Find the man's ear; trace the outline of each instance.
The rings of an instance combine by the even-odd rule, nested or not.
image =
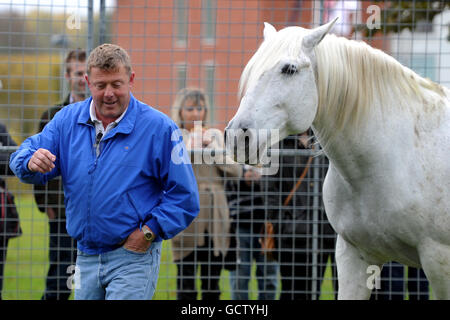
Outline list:
[[[90,85],[89,79],[87,74],[84,74],[84,77],[86,82],[89,87]]]
[[[134,84],[135,74],[134,70],[133,72],[132,70],[130,77],[129,84],[130,86]]]
[[[314,29],[307,35],[303,38],[302,47],[305,50],[310,50],[319,44],[329,31],[331,30],[335,23],[338,18],[337,16],[335,19],[331,21],[324,25],[318,27]]]

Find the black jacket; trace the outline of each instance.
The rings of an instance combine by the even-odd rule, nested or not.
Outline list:
[[[9,161],[10,153],[4,152],[0,152],[0,176],[13,175],[15,174],[10,170],[9,165]],[[17,146],[16,142],[14,141],[8,132],[6,127],[4,124],[0,123],[0,146]],[[0,185],[1,187],[5,187],[5,182],[1,177],[0,179]]]
[[[249,228],[255,233],[260,231],[265,219],[265,213],[263,200],[263,196],[261,188],[260,181],[254,181],[248,184],[243,177],[239,178],[226,180],[225,188],[231,217],[233,223]]]
[[[265,201],[268,212],[268,216],[274,227],[275,237],[278,241],[277,246],[280,248],[302,248],[309,247],[313,232],[313,228],[314,196],[317,196],[318,222],[318,231],[319,235],[334,235],[335,233],[328,221],[323,207],[322,194],[322,184],[328,168],[328,161],[325,156],[318,156],[319,165],[315,165],[316,158],[313,158],[306,175],[301,184],[290,201],[287,206],[283,205],[285,200],[293,189],[302,173],[305,169],[309,156],[305,155],[291,156],[284,156],[280,155],[280,166],[277,174],[270,176],[264,176],[263,187],[265,191]],[[298,136],[290,136],[280,142],[279,149],[305,149]],[[314,180],[314,170],[319,169],[319,179]],[[316,192],[314,188],[317,183]]]

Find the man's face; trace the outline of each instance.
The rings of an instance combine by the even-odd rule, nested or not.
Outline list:
[[[86,96],[86,88],[85,84],[86,84],[84,76],[86,72],[86,63],[78,61],[71,60],[68,65],[69,69],[70,69],[69,73],[66,73],[66,78],[69,84],[71,92],[78,96]]]
[[[124,66],[122,64],[117,71],[107,71],[94,67],[91,68],[90,75],[85,77],[91,92],[96,110],[97,116],[101,121],[106,120],[113,121],[119,117],[126,109],[130,100],[130,92],[134,79],[135,74],[128,75]]]

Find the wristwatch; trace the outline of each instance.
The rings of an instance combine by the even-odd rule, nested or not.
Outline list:
[[[143,225],[142,230],[144,234],[145,239],[148,241],[152,241],[154,240],[156,236],[155,235],[152,231],[147,225]]]

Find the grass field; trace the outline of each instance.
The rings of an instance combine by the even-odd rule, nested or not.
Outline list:
[[[38,210],[31,196],[16,196],[16,203],[21,220],[23,235],[15,239],[11,239],[8,248],[7,260],[4,273],[3,300],[40,300],[45,287],[45,279],[48,268],[48,218]],[[164,241],[163,246],[158,284],[154,298],[156,300],[176,300],[176,267],[171,259],[170,241]],[[329,267],[326,272],[326,279],[323,283],[320,299],[328,300],[332,298],[331,272]],[[222,300],[230,300],[230,289],[227,270],[222,270],[220,284]],[[250,299],[257,300],[257,288],[256,281],[253,277],[250,286]]]

